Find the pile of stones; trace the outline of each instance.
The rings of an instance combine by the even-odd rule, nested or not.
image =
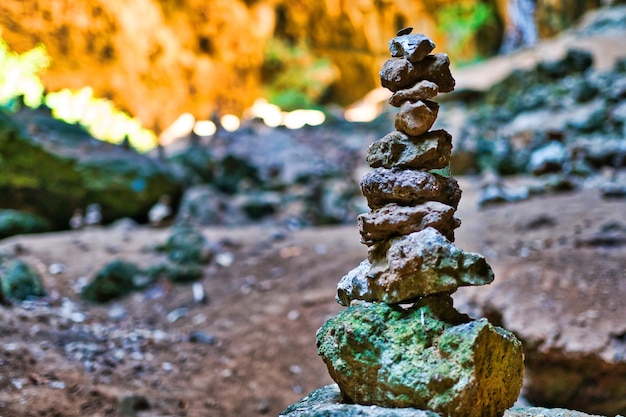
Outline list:
[[[522,386],[524,365],[521,344],[512,333],[492,325],[485,319],[473,320],[455,309],[450,295],[460,286],[489,284],[493,279],[492,269],[481,255],[462,251],[453,245],[454,231],[461,223],[454,215],[462,193],[455,179],[446,175],[452,146],[450,134],[443,130],[429,131],[437,117],[438,104],[430,100],[439,93],[453,91],[455,82],[449,70],[449,60],[447,54],[430,54],[435,45],[430,39],[407,28],[402,30],[388,43],[392,58],[385,63],[380,73],[382,85],[394,92],[389,102],[400,109],[395,119],[395,131],[374,142],[369,148],[367,160],[373,170],[362,178],[361,189],[372,211],[358,217],[362,242],[369,247],[367,259],[340,280],[336,301],[347,307],[320,328],[317,335],[318,350],[339,390],[340,398],[337,405],[372,406],[386,410],[381,415],[396,415],[396,408],[413,409],[413,415],[441,415],[455,417],[499,417],[516,401]],[[328,415],[303,413],[296,405],[286,415]]]

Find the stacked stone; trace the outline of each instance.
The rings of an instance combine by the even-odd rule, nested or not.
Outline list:
[[[449,70],[450,62],[446,54],[430,54],[436,45],[423,34],[411,34],[411,28],[400,31],[388,44],[392,58],[385,63],[380,73],[382,85],[393,92],[390,103],[400,109],[395,119],[395,130],[371,144],[366,160],[374,170],[363,177],[361,187],[372,211],[358,217],[362,242],[369,246],[368,258],[339,281],[337,302],[348,307],[323,325],[317,334],[318,351],[338,385],[345,402],[386,407],[411,407],[457,417],[497,417],[513,404],[520,392],[523,376],[523,358],[520,342],[506,330],[493,326],[485,319],[473,320],[455,310],[450,295],[460,286],[489,284],[493,279],[493,272],[483,256],[465,252],[453,245],[454,231],[461,223],[454,215],[462,193],[456,180],[434,172],[448,167],[452,147],[450,134],[443,130],[430,131],[438,113],[438,104],[431,100],[439,93],[453,91],[455,82]]]

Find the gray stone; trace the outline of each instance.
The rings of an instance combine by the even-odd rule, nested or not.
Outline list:
[[[400,107],[403,102],[411,100],[411,101],[420,100],[428,100],[435,97],[439,91],[437,84],[427,80],[423,80],[418,82],[414,85],[408,88],[396,91],[389,99],[389,104],[396,107]]]
[[[428,227],[433,227],[446,237],[449,241],[454,241],[454,229],[460,226],[460,220],[454,217],[455,208],[433,200],[416,206],[401,206],[392,203],[372,212],[359,215],[357,219],[362,243],[370,246],[376,242],[386,240],[398,236],[405,235],[422,230]]]
[[[279,415],[283,417],[436,417],[440,415],[429,411],[420,410],[413,408],[388,408],[376,406],[366,406],[355,404],[349,404],[342,402],[340,389],[337,384],[331,384],[314,391],[298,402],[293,404]],[[514,407],[505,411],[503,417],[602,417],[595,415],[591,415],[576,411],[561,409],[550,409],[538,407]]]
[[[392,57],[401,57],[413,62],[417,62],[423,59],[435,48],[435,44],[425,34],[406,34],[408,35],[397,36],[389,41],[389,50]]]
[[[416,205],[428,201],[437,201],[456,208],[461,197],[461,191],[457,182],[454,178],[439,175],[423,171],[403,170],[398,171],[384,168],[377,168],[363,177],[361,183],[361,189],[371,209],[377,209],[389,203],[396,203],[402,205]]]
[[[392,304],[407,302],[426,295],[442,293],[452,293],[460,286],[473,286],[490,284],[494,278],[492,269],[480,254],[465,252],[451,244],[443,235],[433,228],[428,227],[424,230],[378,243],[371,247],[368,254],[370,269],[366,269],[364,263],[342,278],[338,285],[337,300],[341,305],[349,305],[353,300],[376,301]]]
[[[405,59],[392,58],[386,61],[383,65],[379,73],[381,84],[383,87],[388,89],[393,92],[409,87],[419,80],[415,73],[415,69],[412,63]]]
[[[427,132],[433,126],[438,114],[439,106],[436,102],[419,100],[417,101],[406,101],[402,104],[398,113],[395,118],[394,124],[396,129],[411,136],[418,136]]]
[[[344,400],[359,404],[389,407],[410,407],[434,411],[450,417],[499,417],[517,400],[522,384],[524,367],[521,343],[508,331],[493,326],[485,319],[473,321],[453,308],[451,297],[444,295],[424,297],[407,309],[382,303],[355,303],[326,322],[317,333],[318,352],[326,364],[331,376],[339,386]]]
[[[440,93],[445,93],[453,91],[455,86],[455,81],[450,72],[450,61],[448,55],[444,53],[429,55],[420,62],[414,64],[412,74],[417,81],[422,79],[431,81],[438,85]]]
[[[452,147],[452,137],[444,130],[436,130],[417,137],[407,135],[399,131],[393,131],[370,145],[367,156],[367,162],[373,168],[383,167],[388,168],[396,167],[408,169],[415,169],[428,170],[446,168],[449,164]]]

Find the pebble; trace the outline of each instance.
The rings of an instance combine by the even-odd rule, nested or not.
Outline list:
[[[189,341],[193,343],[198,343],[208,345],[214,345],[217,343],[217,339],[214,335],[200,331],[196,330],[197,331],[192,331],[189,335]]]
[[[52,263],[54,264],[49,265],[48,270],[49,273],[53,275],[62,274],[65,270],[65,265],[60,263]]]
[[[167,314],[166,318],[168,322],[173,323],[187,315],[187,308],[182,307],[171,311],[171,312]]]
[[[223,252],[216,255],[215,260],[218,265],[224,267],[230,267],[233,263],[235,258],[233,254],[228,252]]]

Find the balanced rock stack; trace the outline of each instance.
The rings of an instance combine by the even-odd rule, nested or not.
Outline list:
[[[389,102],[400,109],[395,119],[395,131],[376,141],[369,148],[367,160],[373,170],[362,179],[361,188],[372,211],[358,217],[362,242],[369,246],[368,258],[342,278],[338,286],[337,301],[348,307],[322,325],[317,334],[318,350],[340,390],[343,403],[391,408],[413,408],[448,416],[471,417],[497,417],[514,404],[521,389],[524,365],[521,344],[510,332],[492,325],[485,319],[473,320],[454,309],[450,294],[460,286],[489,284],[493,279],[493,272],[483,256],[465,252],[453,245],[454,231],[461,223],[454,215],[462,193],[456,180],[434,172],[448,167],[452,145],[450,135],[444,130],[430,131],[438,112],[438,104],[430,100],[439,93],[452,91],[455,83],[451,75],[447,54],[430,54],[435,46],[430,39],[407,28],[402,30],[389,43],[392,58],[385,63],[380,73],[382,85],[394,92]]]

